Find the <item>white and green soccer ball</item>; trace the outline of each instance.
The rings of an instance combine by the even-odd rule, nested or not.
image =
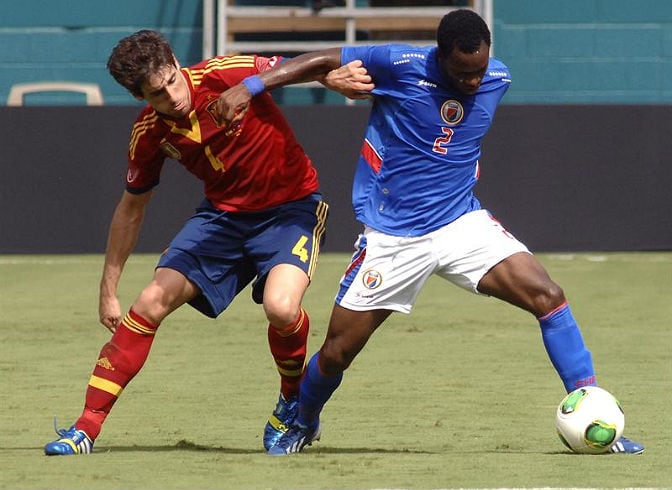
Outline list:
[[[622,436],[625,423],[624,413],[619,402],[610,392],[595,386],[587,386],[573,391],[564,398],[559,405],[556,412],[556,429],[561,440],[568,448],[577,453],[588,454],[598,454],[607,452],[618,440]]]

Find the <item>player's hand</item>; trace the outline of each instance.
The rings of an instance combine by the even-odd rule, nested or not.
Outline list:
[[[370,93],[375,87],[371,77],[368,73],[366,69],[362,64],[361,60],[354,60],[349,63],[329,72],[320,82],[328,88],[338,92],[347,97],[353,99],[363,99],[372,97]]]
[[[121,320],[121,308],[119,300],[116,296],[105,296],[101,295],[99,299],[99,317],[100,323],[113,333],[114,333]]]
[[[231,136],[237,133],[240,129],[240,125],[243,118],[249,109],[252,96],[246,86],[242,83],[230,88],[221,94],[215,103],[214,110],[215,119],[220,127],[227,128],[226,135]]]

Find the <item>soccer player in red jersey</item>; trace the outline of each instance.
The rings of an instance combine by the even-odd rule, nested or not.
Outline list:
[[[100,290],[99,307],[100,322],[114,334],[101,351],[88,384],[83,413],[69,429],[57,429],[59,438],[45,445],[45,455],[90,454],[104,422],[125,387],[144,365],[159,325],[172,311],[187,303],[209,317],[216,318],[242,289],[253,281],[253,300],[262,305],[269,322],[267,339],[281,379],[279,401],[264,429],[264,445],[268,450],[287,429],[295,416],[300,382],[304,368],[309,318],[301,303],[315,267],[325,228],[328,206],[321,198],[316,172],[270,94],[256,97],[243,123],[230,128],[218,124],[213,110],[221,92],[239,83],[254,83],[258,74],[283,60],[252,55],[211,58],[188,68],[181,68],[168,42],[156,31],[143,30],[121,40],[113,50],[107,65],[111,75],[135,97],[148,103],[136,120],[131,132],[125,190],[111,220]],[[126,261],[136,244],[145,210],[167,157],[178,161],[203,182],[205,198],[160,258],[152,279],[123,316],[116,290]],[[327,87],[353,97],[371,81],[364,70],[353,64],[334,71],[321,80]]]

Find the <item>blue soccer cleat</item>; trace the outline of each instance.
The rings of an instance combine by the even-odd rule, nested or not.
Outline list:
[[[265,426],[264,433],[264,447],[267,451],[278,442],[279,439],[286,433],[296,417],[298,406],[298,397],[293,397],[287,400],[280,394],[277,404],[273,412]]]
[[[278,441],[277,443],[268,450],[268,454],[274,456],[281,456],[301,452],[305,446],[310,445],[315,441],[320,439],[321,432],[319,422],[316,428],[311,428],[297,424],[293,425]]]
[[[48,443],[44,446],[44,453],[49,456],[54,455],[67,455],[88,454],[92,452],[94,442],[84,431],[76,429],[74,425],[67,429],[58,429],[55,427],[57,433],[60,437],[56,440]]]
[[[640,454],[644,452],[644,447],[642,444],[632,441],[625,437],[621,437],[609,450],[610,453],[621,454]]]

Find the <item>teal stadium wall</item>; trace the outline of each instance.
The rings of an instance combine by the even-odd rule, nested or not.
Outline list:
[[[133,100],[107,73],[105,65],[111,50],[119,39],[143,28],[157,29],[163,32],[172,44],[177,57],[184,65],[200,61],[202,45],[202,4],[200,0],[28,0],[12,1],[2,0],[0,4],[0,101],[6,101],[11,86],[16,83],[39,81],[69,81],[98,83],[101,88],[106,104],[134,104]],[[82,104],[83,95],[62,93],[29,94],[26,98],[26,105],[53,104]]]
[[[503,102],[519,104],[578,103],[634,104],[638,103],[667,104],[672,103],[672,85],[668,83],[672,70],[672,2],[662,0],[494,0],[495,37],[495,54],[509,65],[515,82]],[[141,28],[159,29],[168,37],[183,65],[195,62],[201,58],[202,2],[197,0],[24,0],[0,2],[0,103],[6,101],[11,85],[20,82],[62,80],[99,83],[107,104],[133,104],[133,100],[110,78],[105,69],[107,56],[118,39]],[[26,105],[82,103],[79,95],[59,93],[33,94],[26,99]],[[285,98],[284,103],[311,103],[322,100],[314,90],[304,92],[304,98]],[[328,96],[325,101],[343,101]]]
[[[669,104],[672,100],[672,86],[669,82],[672,74],[672,1],[661,0],[494,0],[495,22],[495,55],[502,58],[512,71],[513,83],[505,101],[509,103],[657,103]]]

